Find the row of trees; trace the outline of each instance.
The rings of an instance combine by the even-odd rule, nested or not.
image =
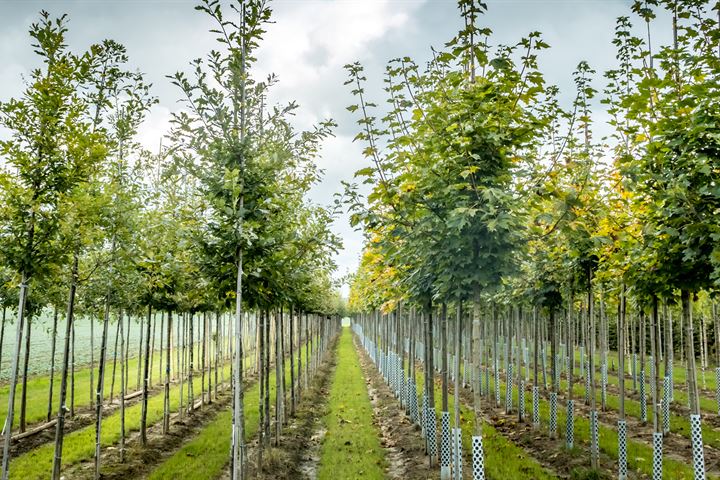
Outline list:
[[[582,312],[594,326],[597,298],[618,307],[618,332],[625,332],[626,305],[649,316],[651,333],[660,328],[659,312],[664,305],[679,303],[684,334],[691,416],[699,418],[692,312],[693,299],[699,292],[715,293],[718,279],[719,170],[718,165],[720,29],[715,11],[705,2],[690,0],[643,0],[632,3],[633,17],[618,18],[613,44],[617,50],[617,66],[605,73],[601,99],[610,115],[611,137],[598,139],[593,134],[598,77],[589,64],[581,61],[573,76],[576,89],[572,105],[562,106],[558,87],[546,84],[538,65],[538,54],[549,47],[536,31],[512,45],[491,45],[492,31],[477,24],[487,5],[477,0],[458,1],[465,27],[422,69],[409,58],[391,60],[384,75],[388,107],[381,119],[374,113],[376,105],[367,99],[362,65],[348,65],[349,82],[358,101],[348,109],[360,113],[358,140],[364,141],[371,165],[355,173],[372,190],[364,199],[355,184],[348,184],[345,199],[367,238],[363,259],[352,284],[351,303],[357,310],[394,310],[401,300],[419,308],[431,333],[437,305],[454,305],[459,323],[465,306],[472,307],[472,363],[479,368],[484,312],[494,312],[498,304],[525,305],[528,310],[538,308],[549,320],[549,332],[556,339],[556,317],[562,312]],[[594,389],[596,327],[586,329],[590,382]],[[671,31],[673,43],[657,46],[650,34],[656,27]],[[591,436],[592,467],[598,463],[597,436]],[[696,462],[702,462],[702,443],[693,441]],[[653,352],[660,352],[659,335],[652,335]],[[594,391],[590,394],[591,414],[597,416]],[[575,345],[575,331],[568,329],[567,345]],[[550,359],[556,359],[556,341],[552,341]],[[620,334],[618,349],[625,352],[625,339]],[[426,367],[432,374],[432,359]],[[479,392],[474,407],[479,410]]]
[[[340,306],[330,277],[334,267],[332,255],[341,243],[330,230],[334,211],[309,202],[305,196],[322,175],[314,163],[322,140],[331,135],[333,124],[325,121],[310,131],[297,132],[289,121],[297,105],[272,105],[266,100],[276,78],[257,80],[251,75],[254,52],[272,13],[263,0],[232,2],[228,15],[217,0],[203,0],[197,8],[215,21],[219,47],[191,64],[191,70],[168,76],[181,94],[184,106],[173,118],[171,130],[156,154],[146,151],[134,140],[156,98],[143,74],[133,70],[123,45],[107,39],[79,53],[67,46],[67,17],[53,18],[44,10],[30,32],[40,65],[29,73],[22,96],[0,103],[0,125],[10,133],[0,144],[0,265],[2,310],[15,304],[17,315],[3,453],[3,479],[8,477],[11,435],[16,408],[15,387],[22,376],[21,430],[25,430],[25,394],[30,358],[30,324],[45,305],[66,310],[60,336],[62,357],[53,479],[60,476],[73,319],[80,313],[101,321],[99,368],[95,392],[96,439],[96,478],[100,467],[100,442],[110,321],[129,315],[144,317],[143,432],[144,440],[153,312],[167,312],[165,392],[170,388],[170,351],[173,315],[201,315],[234,309],[233,324],[223,330],[233,334],[234,439],[243,439],[243,337],[247,309],[259,312],[288,307],[297,312],[337,313]],[[241,478],[244,470],[243,441],[234,440],[233,478]]]

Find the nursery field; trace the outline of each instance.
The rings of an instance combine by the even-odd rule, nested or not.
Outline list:
[[[448,480],[720,480],[720,0],[545,1],[525,0],[321,0],[206,0],[134,2],[75,1],[39,2],[4,0],[0,2],[0,420],[0,480],[120,480],[129,479]]]

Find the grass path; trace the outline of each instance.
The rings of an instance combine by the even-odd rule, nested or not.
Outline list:
[[[329,397],[329,412],[324,421],[327,429],[322,446],[318,476],[319,480],[352,479],[385,479],[385,453],[380,443],[380,434],[373,424],[373,411],[368,394],[358,354],[353,344],[352,335],[349,327],[344,327],[339,343],[338,359]]]

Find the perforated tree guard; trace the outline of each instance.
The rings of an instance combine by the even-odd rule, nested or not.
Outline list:
[[[463,461],[462,454],[462,436],[460,428],[453,428],[453,435],[454,439],[453,446],[453,478],[456,480],[462,480],[462,466]]]
[[[670,402],[674,402],[674,377],[672,374],[668,375],[670,379]],[[671,355],[669,365],[669,372],[674,372],[673,359]]]
[[[479,436],[472,436],[472,454],[473,476],[473,480],[485,480],[484,463],[484,455],[482,442],[482,438]]]
[[[557,392],[550,392],[550,409],[549,430],[550,436],[554,438],[557,432]]]
[[[645,379],[644,370],[641,370],[639,376],[639,389],[640,399],[641,419],[642,423],[647,421],[647,410],[645,390]]]
[[[519,405],[519,419],[522,420],[525,418],[525,381],[521,379],[520,384],[518,389]]]
[[[655,365],[652,356],[650,356],[650,391],[650,398],[653,399],[657,398],[656,395],[655,369]]]
[[[662,480],[662,476],[663,468],[662,464],[663,448],[663,434],[660,432],[653,432],[653,453],[652,476],[653,480]]]
[[[426,430],[427,425],[428,409],[428,398],[427,393],[423,392],[422,399],[422,416],[419,420],[421,425],[421,435],[426,438],[426,452],[430,453],[429,452],[429,447],[427,439]]]
[[[428,449],[428,454],[433,460],[437,455],[437,425],[436,412],[434,407],[428,406],[426,416],[426,430]]]
[[[415,424],[419,424],[418,400],[416,387],[414,381],[411,377],[408,381],[408,387],[410,407],[410,411],[411,419]]]
[[[586,375],[584,381],[585,379],[584,397],[584,401],[586,405],[589,405],[590,401],[590,375]],[[587,366],[589,372],[589,363]]]
[[[720,415],[720,367],[715,368],[716,384],[716,399],[718,406],[718,412]]]
[[[533,410],[533,424],[534,428],[538,429],[540,425],[539,408],[539,387],[534,385],[532,390]]]
[[[451,455],[450,421],[450,413],[444,410],[441,414],[441,428],[440,451],[441,479],[450,479]]]
[[[670,430],[670,412],[671,380],[669,376],[665,376],[663,380],[663,395],[662,406],[663,428],[663,432],[667,434]]]
[[[407,385],[405,372],[401,364],[400,375],[400,402],[402,407],[407,407]]]
[[[513,397],[512,399],[513,377],[513,364],[508,365],[506,384],[506,398],[505,409],[506,413],[510,413],[512,410],[512,405]]]
[[[601,392],[603,404],[606,400],[607,394],[608,374],[607,363],[603,363],[601,366]]]
[[[494,381],[495,401],[497,406],[501,405],[500,404],[500,375],[498,367],[498,363],[499,362],[495,361],[494,370]]]
[[[627,425],[625,420],[618,420],[618,476],[619,480],[626,480],[628,475],[627,460]]]
[[[574,400],[568,400],[567,403],[566,426],[566,447],[571,450],[574,446]]]
[[[598,457],[599,453],[599,447],[598,412],[595,410],[590,410],[590,425],[591,443],[590,441],[591,449],[591,455]]]
[[[696,480],[705,480],[705,470],[703,444],[702,436],[701,421],[700,415],[694,414],[690,414],[691,437],[694,478]]]

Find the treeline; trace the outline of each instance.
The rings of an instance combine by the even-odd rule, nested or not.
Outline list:
[[[644,370],[646,351],[651,354],[652,386],[662,384],[660,357],[666,360],[665,371],[671,373],[678,346],[686,363],[695,471],[704,473],[696,369],[697,346],[707,366],[708,339],[717,340],[718,319],[713,299],[719,287],[720,163],[720,32],[717,2],[686,0],[637,0],[615,25],[616,66],[600,75],[585,60],[573,72],[575,90],[573,103],[562,105],[559,87],[546,83],[537,59],[549,46],[536,31],[510,45],[494,44],[491,29],[479,25],[487,6],[478,0],[459,0],[463,29],[423,67],[406,57],[390,60],[383,78],[388,108],[380,112],[364,90],[367,81],[361,64],[348,65],[349,84],[357,101],[347,109],[360,115],[357,139],[366,143],[365,154],[371,165],[356,172],[356,177],[372,189],[365,199],[354,184],[348,184],[345,199],[367,237],[363,259],[352,285],[351,304],[358,311],[397,314],[401,303],[421,314],[426,350],[433,346],[434,319],[457,318],[457,337],[470,336],[473,368],[498,370],[498,334],[511,357],[512,336],[550,340],[550,360],[560,356],[560,343],[586,349],[590,408],[597,424],[595,363],[599,346],[601,370],[606,373],[610,323],[621,335],[612,345],[621,351],[641,355]],[[593,106],[598,100],[604,105],[612,134],[604,139],[594,135],[600,113]],[[590,438],[592,467],[598,466],[597,428]],[[662,30],[670,34],[671,44],[660,44],[653,35]],[[553,390],[557,396],[557,362],[551,360]],[[428,375],[432,375],[432,354],[425,360]],[[623,373],[625,355],[620,356],[618,368]],[[656,408],[656,433],[661,428]],[[694,306],[705,314],[693,316]],[[572,392],[573,367],[568,378]]]
[[[74,380],[72,321],[80,314],[97,320],[101,347],[96,378],[92,378],[96,424],[96,479],[100,468],[100,441],[110,343],[120,341],[121,365],[130,357],[123,332],[131,318],[140,319],[144,341],[138,353],[142,356],[143,436],[144,442],[150,365],[155,347],[150,340],[158,328],[165,353],[164,381],[167,423],[173,343],[183,342],[189,364],[184,370],[192,387],[193,351],[205,363],[211,342],[227,341],[227,351],[214,344],[213,352],[227,352],[214,360],[215,372],[233,357],[234,422],[242,437],[243,333],[256,337],[248,328],[250,318],[267,318],[267,312],[292,311],[286,319],[318,314],[323,318],[342,314],[344,305],[332,282],[333,254],[341,244],[330,228],[336,211],[310,202],[306,194],[323,176],[315,162],[322,140],[332,134],[333,122],[327,121],[308,131],[297,132],[290,121],[297,105],[271,105],[267,99],[276,78],[257,79],[252,76],[253,54],[272,12],[263,1],[237,2],[225,13],[217,0],[203,0],[196,9],[216,22],[217,48],[169,77],[184,105],[172,118],[171,128],[155,153],[145,150],[136,139],[156,99],[145,76],[134,68],[123,45],[107,39],[77,52],[67,44],[68,17],[54,18],[44,10],[29,31],[39,65],[27,75],[21,96],[0,103],[0,126],[9,132],[0,143],[0,283],[3,320],[15,322],[17,335],[8,352],[13,361],[4,434],[3,479],[8,477],[11,439],[16,410],[20,412],[20,432],[25,431],[26,389],[31,352],[31,322],[45,306],[61,313],[53,318],[52,349],[62,352],[62,362],[56,369],[62,380],[59,392],[53,392],[51,379],[49,394],[59,397],[56,425],[56,452],[52,477],[59,478],[69,382]],[[234,471],[244,465],[237,450]],[[16,401],[15,385],[22,382],[20,401]]]

